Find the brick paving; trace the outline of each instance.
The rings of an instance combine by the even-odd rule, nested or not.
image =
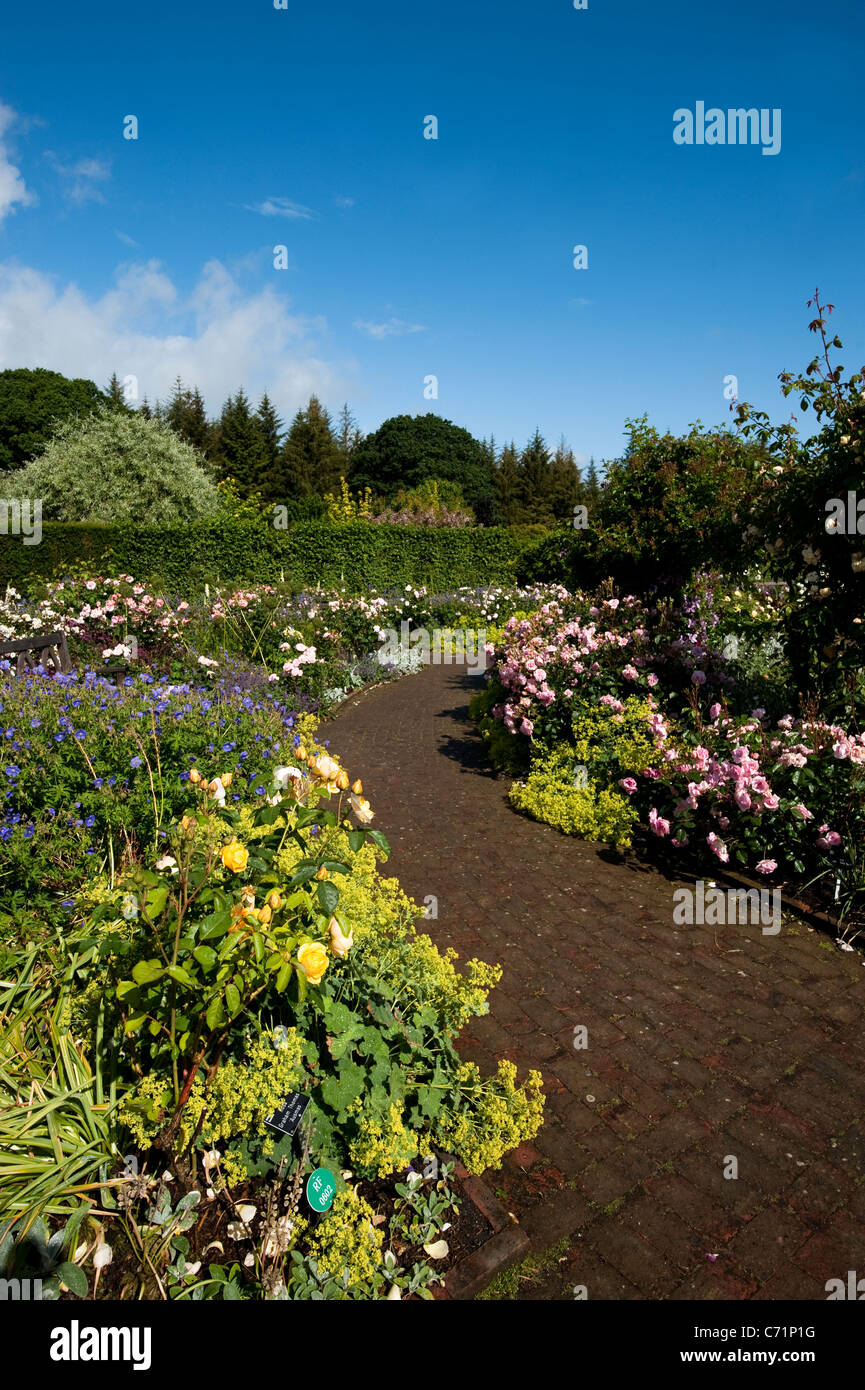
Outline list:
[[[585,1285],[589,1299],[825,1299],[828,1278],[865,1277],[865,970],[860,952],[842,953],[822,933],[791,921],[774,937],[748,926],[674,926],[673,880],[644,864],[563,835],[514,813],[506,801],[508,781],[494,776],[468,716],[468,698],[482,681],[462,667],[434,666],[350,700],[322,732],[367,794],[393,849],[388,868],[415,899],[436,898],[438,915],[426,928],[440,946],[504,965],[503,981],[491,995],[491,1011],[461,1035],[460,1052],[491,1071],[500,1055],[543,1072],[547,1096],[546,1123],[536,1138],[507,1157],[502,1171],[485,1175],[541,1256],[541,1273],[525,1279],[521,1299],[574,1299],[574,1286]],[[576,1025],[587,1028],[588,1048],[574,1050]],[[738,1178],[724,1177],[731,1156],[738,1163]]]

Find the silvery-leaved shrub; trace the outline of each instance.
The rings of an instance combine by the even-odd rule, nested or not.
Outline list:
[[[42,519],[69,522],[114,523],[127,521],[156,526],[194,520],[217,513],[220,507],[219,493],[202,466],[202,456],[161,421],[105,407],[93,415],[72,418],[60,424],[43,453],[9,476],[6,486],[8,497],[42,499]]]

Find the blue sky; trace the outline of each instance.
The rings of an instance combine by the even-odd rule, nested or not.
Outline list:
[[[579,12],[570,0],[523,4],[476,0],[358,4],[260,0],[71,6],[47,0],[5,15],[0,84],[0,366],[41,365],[104,382],[112,370],[137,377],[140,394],[164,397],[175,374],[201,385],[211,412],[240,383],[256,398],[266,386],[286,418],[315,390],[334,411],[347,398],[366,431],[391,414],[432,409],[479,434],[523,443],[537,424],[552,443],[563,433],[580,456],[614,457],[622,450],[624,419],[646,412],[661,429],[729,419],[723,379],[735,374],[740,396],[781,417],[791,409],[778,393],[777,372],[805,366],[813,352],[805,302],[816,284],[832,303],[850,370],[865,361],[862,68],[865,21],[859,0],[731,0],[722,6],[592,0]],[[705,106],[782,109],[782,150],[772,157],[753,145],[674,145],[673,112]],[[139,139],[123,140],[123,117],[138,117]],[[574,245],[588,246],[588,269],[573,268]],[[438,117],[438,140],[423,139],[425,116]],[[288,269],[273,269],[276,245],[287,246]],[[438,378],[438,399],[423,398],[428,375]]]

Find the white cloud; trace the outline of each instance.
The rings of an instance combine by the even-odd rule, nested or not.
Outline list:
[[[220,261],[206,263],[191,294],[181,294],[156,260],[118,268],[114,287],[97,297],[88,295],[72,282],[60,287],[53,278],[31,268],[0,263],[0,368],[45,366],[74,377],[87,377],[104,386],[112,374],[136,376],[140,396],[166,399],[178,373],[188,385],[198,385],[212,414],[218,411],[226,397],[242,385],[254,400],[266,389],[282,415],[293,413],[313,392],[328,400],[344,400],[352,388],[341,370],[317,355],[315,340],[327,330],[325,320],[291,314],[284,296],[269,287],[247,295]]]
[[[337,195],[334,199],[335,205],[340,208],[349,208],[355,206],[356,200],[352,197]]]
[[[270,197],[260,203],[249,205],[244,205],[246,209],[267,216],[279,216],[294,219],[312,220],[318,215],[311,209],[285,198],[277,197]]]
[[[55,171],[62,177],[64,194],[73,203],[81,205],[89,201],[106,201],[96,184],[109,180],[110,175],[110,164],[96,158],[82,158],[71,164],[64,164],[53,151],[45,151],[45,157]]]
[[[408,334],[426,331],[426,326],[408,323],[397,318],[392,318],[384,322],[378,323],[360,320],[355,320],[354,327],[373,339],[380,340],[389,336],[401,336]]]
[[[17,119],[16,113],[11,108],[0,102],[0,222],[15,209],[16,204],[22,207],[32,205],[37,201],[35,195],[27,189],[19,170],[10,160],[4,137],[8,129]]]
[[[140,244],[127,234],[119,230],[115,230],[115,234],[122,243],[132,248],[137,248]]]

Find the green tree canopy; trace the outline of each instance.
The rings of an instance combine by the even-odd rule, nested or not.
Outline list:
[[[157,526],[192,520],[216,512],[220,506],[217,488],[202,468],[203,458],[162,421],[146,418],[138,412],[127,413],[105,404],[96,413],[80,419],[70,419],[60,425],[44,452],[8,477],[5,487],[10,498],[42,499],[42,517],[47,520],[108,523],[131,520],[143,525]]]
[[[86,379],[70,379],[57,372],[42,368],[16,368],[0,372],[0,469],[15,469],[44,449],[52,435],[56,422],[77,414],[84,415],[92,413],[106,398],[93,381]]]
[[[483,445],[466,430],[433,413],[415,416],[404,415],[390,418],[358,445],[353,458],[352,487],[368,486],[391,502],[399,489],[415,489],[428,477],[456,482],[482,522],[488,520],[493,498],[492,473],[487,452]]]

